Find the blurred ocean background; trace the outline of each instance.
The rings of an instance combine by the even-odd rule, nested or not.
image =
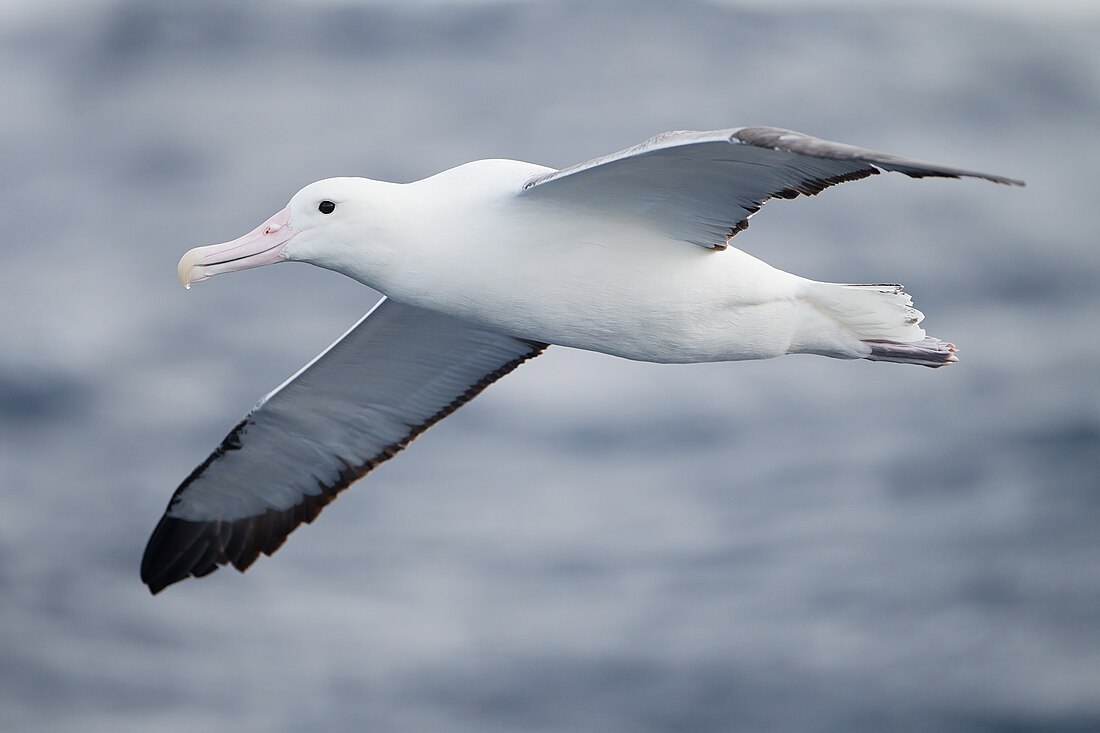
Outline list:
[[[1100,210],[1096,202],[1100,122],[1100,14],[1085,3],[882,4],[686,2],[243,3],[56,0],[0,7],[0,173],[3,335],[0,368],[0,731],[708,731],[1081,732],[1100,730]],[[663,130],[773,124],[903,155],[1027,179],[1027,189],[881,175],[802,200],[770,203],[735,243],[781,268],[826,281],[905,283],[932,334],[959,343],[962,364],[941,370],[795,356],[766,362],[664,367],[556,348],[508,377],[369,476],[245,575],[225,570],[151,597],[137,577],[142,547],[176,486],[255,402],[344,331],[378,296],[346,278],[301,264],[248,271],[183,290],[175,262],[188,247],[237,237],[279,209],[302,184],[337,174],[410,181],[475,158],[510,157],[560,167],[631,145]]]

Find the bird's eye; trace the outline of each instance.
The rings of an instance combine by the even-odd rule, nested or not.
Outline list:
[[[335,203],[329,200],[322,200],[318,206],[318,210],[323,214],[330,214],[334,211],[336,207]]]

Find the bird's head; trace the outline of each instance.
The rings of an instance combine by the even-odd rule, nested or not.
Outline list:
[[[252,268],[284,261],[304,261],[355,276],[359,270],[370,267],[370,260],[385,256],[384,243],[372,247],[373,236],[388,224],[388,192],[394,185],[361,178],[331,178],[309,184],[293,196],[287,206],[246,234],[232,241],[194,248],[185,253],[178,264],[178,275],[185,287],[218,274]]]

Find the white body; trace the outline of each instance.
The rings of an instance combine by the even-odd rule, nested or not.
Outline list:
[[[706,249],[671,239],[634,219],[517,196],[524,181],[550,169],[509,159],[472,162],[408,185],[365,181],[377,206],[371,213],[370,235],[335,248],[331,240],[316,254],[292,241],[290,256],[342,272],[400,302],[440,311],[511,335],[638,360],[668,363],[760,359],[791,353],[813,353],[858,359],[871,353],[861,339],[890,337],[890,333],[853,333],[830,314],[830,301],[822,287],[840,289],[783,272],[733,247],[723,250]],[[907,333],[898,317],[893,339],[916,342],[925,334],[913,324]]]

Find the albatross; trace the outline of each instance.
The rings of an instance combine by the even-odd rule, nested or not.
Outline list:
[[[955,345],[927,335],[910,297],[900,285],[822,283],[779,270],[730,245],[768,199],[816,195],[832,185],[893,170],[911,177],[977,178],[1001,184],[1024,185],[1016,179],[925,163],[772,127],[666,132],[636,146],[560,170],[513,160],[479,160],[406,185],[352,177],[324,179],[301,188],[283,209],[238,240],[190,249],[179,262],[178,274],[185,287],[216,275],[286,261],[307,262],[348,276],[384,294],[381,300],[338,340],[259,402],[179,486],[147,543],[140,575],[153,594],[182,579],[207,575],[227,563],[243,572],[262,554],[274,553],[298,525],[311,522],[335,496],[504,375],[554,344],[648,362],[681,363],[762,359],[797,353],[939,367],[957,362]]]

